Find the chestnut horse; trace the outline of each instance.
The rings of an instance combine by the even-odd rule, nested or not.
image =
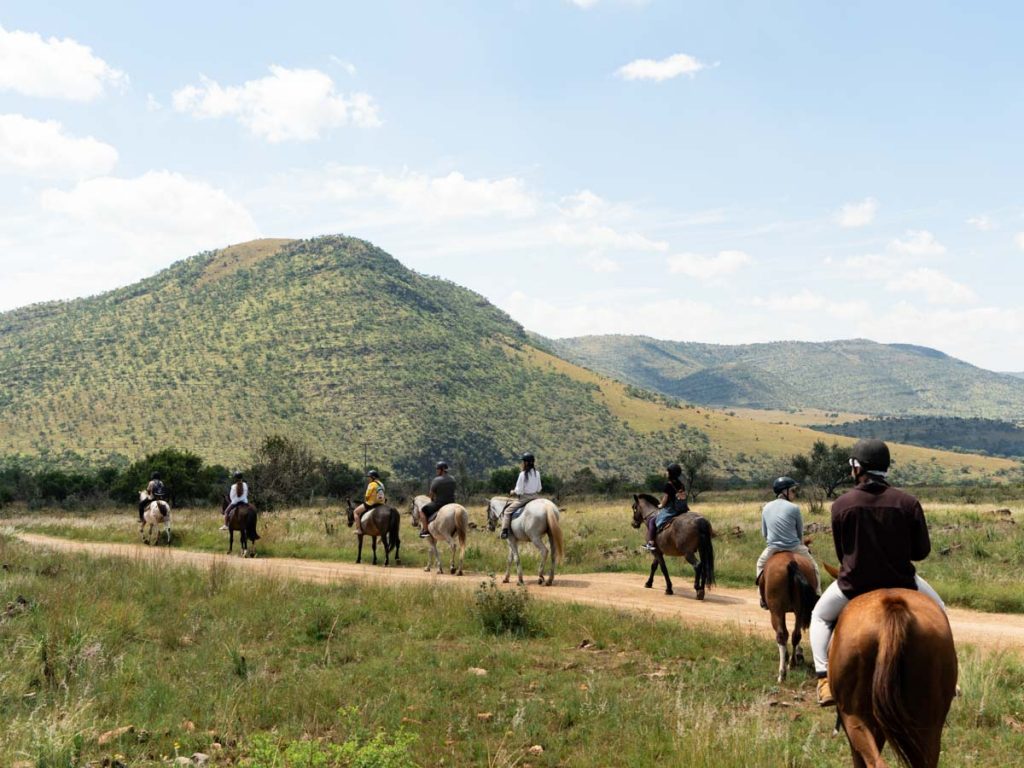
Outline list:
[[[938,764],[942,729],[956,689],[958,672],[957,659],[949,622],[944,612],[932,599],[916,590],[884,589],[870,592],[853,599],[841,612],[830,644],[828,672],[830,687],[836,702],[839,718],[849,740],[855,768],[882,768],[888,765],[879,752],[887,741],[898,758],[913,768],[934,768]]]
[[[704,600],[706,588],[715,584],[713,534],[709,520],[696,513],[687,511],[672,519],[656,536],[657,551],[653,553],[653,560],[646,588],[652,588],[655,573],[659,565],[666,582],[666,595],[674,594],[664,556],[683,556],[695,569],[694,588],[697,600]],[[657,500],[649,494],[634,495],[632,527],[639,528],[645,524],[648,518],[657,513],[659,508]],[[700,561],[693,555],[699,553]]]
[[[361,563],[361,557],[364,535],[371,535],[373,557],[372,564],[377,565],[377,539],[380,538],[384,547],[385,559],[384,566],[388,567],[390,563],[390,551],[395,550],[395,564],[401,564],[399,553],[400,547],[400,514],[397,509],[386,504],[377,506],[361,515],[360,532],[358,536],[357,564]],[[354,507],[350,499],[346,499],[347,511],[347,523],[350,528],[355,523]]]
[[[805,556],[792,552],[782,551],[774,553],[766,562],[762,577],[765,589],[765,600],[768,606],[772,626],[776,634],[779,656],[778,683],[785,680],[788,667],[796,668],[804,663],[804,656],[800,644],[803,631],[808,629],[812,611],[818,599],[814,586],[816,577],[813,563]],[[786,622],[786,613],[793,613],[795,618],[792,636],[792,657],[788,649],[789,634]]]

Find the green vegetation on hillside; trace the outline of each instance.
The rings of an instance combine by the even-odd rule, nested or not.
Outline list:
[[[885,437],[909,444],[959,451],[979,452],[991,455],[1014,457],[1024,457],[1024,428],[1013,423],[989,419],[932,416],[894,417],[882,419],[868,419],[838,424],[816,425],[813,429],[853,437]]]

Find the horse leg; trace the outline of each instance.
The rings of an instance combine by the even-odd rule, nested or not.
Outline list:
[[[510,574],[513,561],[513,545],[511,537],[507,541],[508,551],[506,572],[502,582],[507,584],[510,580]]]
[[[373,554],[372,565],[377,565],[377,536],[371,536],[372,550]]]
[[[794,669],[804,664],[804,657],[800,642],[802,638],[802,633],[798,617],[795,621],[795,625],[792,636],[792,654],[790,664],[790,668]]]
[[[652,557],[652,561],[651,566],[649,577],[645,584],[645,588],[652,588],[653,584],[654,577],[658,567],[658,561],[657,557]]]
[[[508,542],[509,541],[517,571],[517,578],[519,586],[524,586],[523,572],[521,562],[521,556],[518,547],[518,541],[510,530]]]
[[[538,536],[532,539],[532,543],[540,551],[540,566],[538,583],[545,586],[544,569],[548,555],[548,551],[544,544],[542,537]],[[547,585],[550,585],[551,581],[547,581]]]
[[[384,566],[385,568],[389,567],[390,561],[390,547],[389,537],[387,533],[383,533],[381,537],[381,541],[383,546],[385,559]]]
[[[234,529],[229,526],[229,545],[228,554],[232,554],[234,535]]]
[[[436,538],[431,538],[431,545],[433,556],[435,559],[439,574],[443,573],[443,567],[438,548],[437,547],[437,542]]]
[[[788,647],[789,633],[786,624],[786,620],[785,613],[778,611],[773,607],[770,617],[773,628],[776,634],[776,639],[779,655],[779,665],[777,678],[777,682],[782,683],[786,678],[789,659]]]
[[[695,574],[694,589],[697,600],[703,600],[705,596],[703,564],[698,561],[693,553],[689,553],[684,557],[694,569]]]
[[[888,763],[881,757],[881,751],[884,741],[880,735],[876,735],[860,716],[852,714],[842,715],[842,721],[851,749],[854,768],[888,768]]]
[[[363,545],[363,534],[357,534],[357,557],[356,564],[361,564],[361,556]]]
[[[656,564],[660,566],[661,571],[664,577],[666,584],[665,594],[670,596],[674,594],[672,585],[666,561],[663,553],[659,551],[656,555]],[[702,595],[697,598],[702,600]]]

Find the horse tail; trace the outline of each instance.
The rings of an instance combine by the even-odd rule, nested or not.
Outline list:
[[[698,541],[698,550],[700,561],[704,574],[704,584],[709,587],[715,584],[714,550],[712,540],[713,534],[710,522],[706,518],[700,517],[697,519]]]
[[[460,547],[465,547],[467,542],[468,528],[468,513],[464,508],[460,507],[454,515],[457,535]]]
[[[400,542],[401,514],[397,508],[391,506],[391,513],[389,519],[389,537],[392,543],[392,547],[396,547]]]
[[[804,576],[797,561],[792,559],[787,566],[788,579],[791,605],[797,606],[796,616],[797,624],[802,630],[809,627],[813,609],[818,599],[813,588]]]
[[[248,505],[248,510],[246,526],[247,530],[247,536],[251,541],[255,541],[261,538],[257,532],[257,509],[251,505]]]
[[[546,510],[548,531],[552,546],[553,551],[552,556],[556,564],[563,560],[564,549],[563,542],[563,536],[559,520],[559,513],[557,507],[554,503],[549,503]]]
[[[909,607],[902,597],[885,596],[882,601],[882,616],[879,623],[878,647],[872,686],[872,710],[885,737],[898,757],[908,765],[921,765],[922,750],[914,722],[902,700],[902,669],[911,624],[913,620]]]

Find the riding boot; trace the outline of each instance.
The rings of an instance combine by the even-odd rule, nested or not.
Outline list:
[[[820,677],[817,681],[817,693],[819,706],[823,707],[834,706],[835,702],[827,677]]]

